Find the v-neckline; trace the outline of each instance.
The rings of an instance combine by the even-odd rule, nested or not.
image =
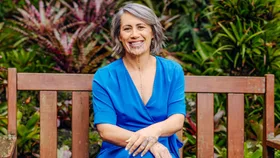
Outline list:
[[[136,93],[138,98],[143,106],[145,107],[147,106],[154,95],[156,81],[158,70],[158,61],[157,56],[154,56],[156,60],[156,66],[155,75],[153,83],[153,86],[152,93],[146,104],[144,104],[143,100],[140,95],[136,87],[136,85],[135,85],[131,76],[123,61],[123,58],[121,58],[121,60],[123,67],[125,70],[126,74],[127,74],[130,81],[132,85],[133,89]]]

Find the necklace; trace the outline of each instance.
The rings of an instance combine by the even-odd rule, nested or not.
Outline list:
[[[140,96],[142,99],[143,101],[143,91],[142,88],[143,90],[142,85],[142,73],[139,59],[138,57],[138,66],[140,81]]]
[[[137,65],[139,73],[140,84],[139,89],[140,87],[139,94],[143,102],[143,95],[144,97],[143,92],[143,83],[142,78],[143,74],[141,73],[143,73],[143,69],[141,69],[140,61],[138,57],[137,60],[138,65]],[[149,55],[147,62],[146,62],[148,65],[150,58],[150,57]],[[130,65],[134,65],[132,64],[128,61],[126,62]]]

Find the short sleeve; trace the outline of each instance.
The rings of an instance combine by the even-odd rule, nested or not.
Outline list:
[[[185,96],[184,88],[185,86],[184,73],[182,67],[178,64],[176,64],[174,71],[172,83],[170,92],[169,96],[168,105],[168,117],[174,114],[181,114],[186,115],[186,111]]]
[[[106,77],[106,72],[98,71],[97,71],[94,76],[93,82],[92,85],[93,106],[94,116],[94,126],[96,126],[98,124],[111,124],[115,125],[117,120],[116,113],[111,100],[108,93],[104,87],[105,87],[106,79],[108,79],[107,75]]]

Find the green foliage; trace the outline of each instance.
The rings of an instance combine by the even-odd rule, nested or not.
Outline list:
[[[195,51],[195,43],[196,45],[198,39],[196,38],[200,37],[204,40],[209,38],[211,35],[208,29],[207,30],[208,20],[205,15],[204,17],[203,15],[204,9],[208,6],[207,1],[203,0],[202,1],[192,0],[185,1],[179,0],[174,0],[168,6],[167,12],[172,15],[180,15],[174,22],[174,26],[170,27],[169,32],[168,30],[167,35],[170,39],[170,40],[167,47],[169,51],[176,52],[182,52],[190,54],[194,49]],[[175,8],[177,9],[172,9]]]
[[[51,58],[45,55],[43,55],[43,56],[35,52],[34,50],[26,51],[23,49],[16,49],[8,52],[0,52],[1,59],[0,60],[0,66],[8,68],[8,67],[12,67],[17,68],[17,71],[20,72],[47,72],[52,70],[56,63],[52,62]]]
[[[65,72],[88,73],[96,71],[97,67],[111,52],[110,45],[110,41],[107,35],[107,30],[102,27],[107,21],[107,15],[112,14],[112,10],[113,2],[109,1],[103,1],[97,4],[94,0],[86,1],[73,2],[72,5],[65,1],[47,2],[45,3],[41,0],[39,2],[39,7],[34,6],[28,1],[26,1],[27,5],[23,9],[17,8],[20,15],[15,17],[17,19],[12,21],[17,27],[11,26],[9,27],[20,33],[29,41],[34,41],[50,55],[56,63],[56,68],[58,71]]]
[[[0,0],[1,5],[0,6],[0,22],[4,21],[5,19],[10,17],[11,16],[15,13],[16,7],[21,7],[25,4],[24,0]],[[38,0],[32,0],[33,2]]]
[[[7,129],[7,120],[8,122],[7,117],[7,103],[5,102],[1,102],[0,105],[0,135],[6,135],[8,134]]]
[[[17,131],[18,135],[17,139],[17,143],[19,155],[24,155],[28,153],[38,152],[38,148],[40,137],[40,132],[39,121],[40,117],[39,112],[37,112],[33,113],[26,123],[23,123],[22,120],[22,114],[19,110],[17,116]]]
[[[263,148],[261,144],[261,142],[257,142],[247,141],[244,144],[244,158],[261,158],[262,156],[262,148]]]

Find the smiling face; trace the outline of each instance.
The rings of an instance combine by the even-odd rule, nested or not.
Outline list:
[[[125,50],[126,55],[127,53],[135,55],[141,55],[146,53],[150,54],[150,49],[151,43],[153,36],[153,32],[151,26],[147,24],[142,20],[128,13],[124,13],[121,17],[120,34],[119,38]]]

